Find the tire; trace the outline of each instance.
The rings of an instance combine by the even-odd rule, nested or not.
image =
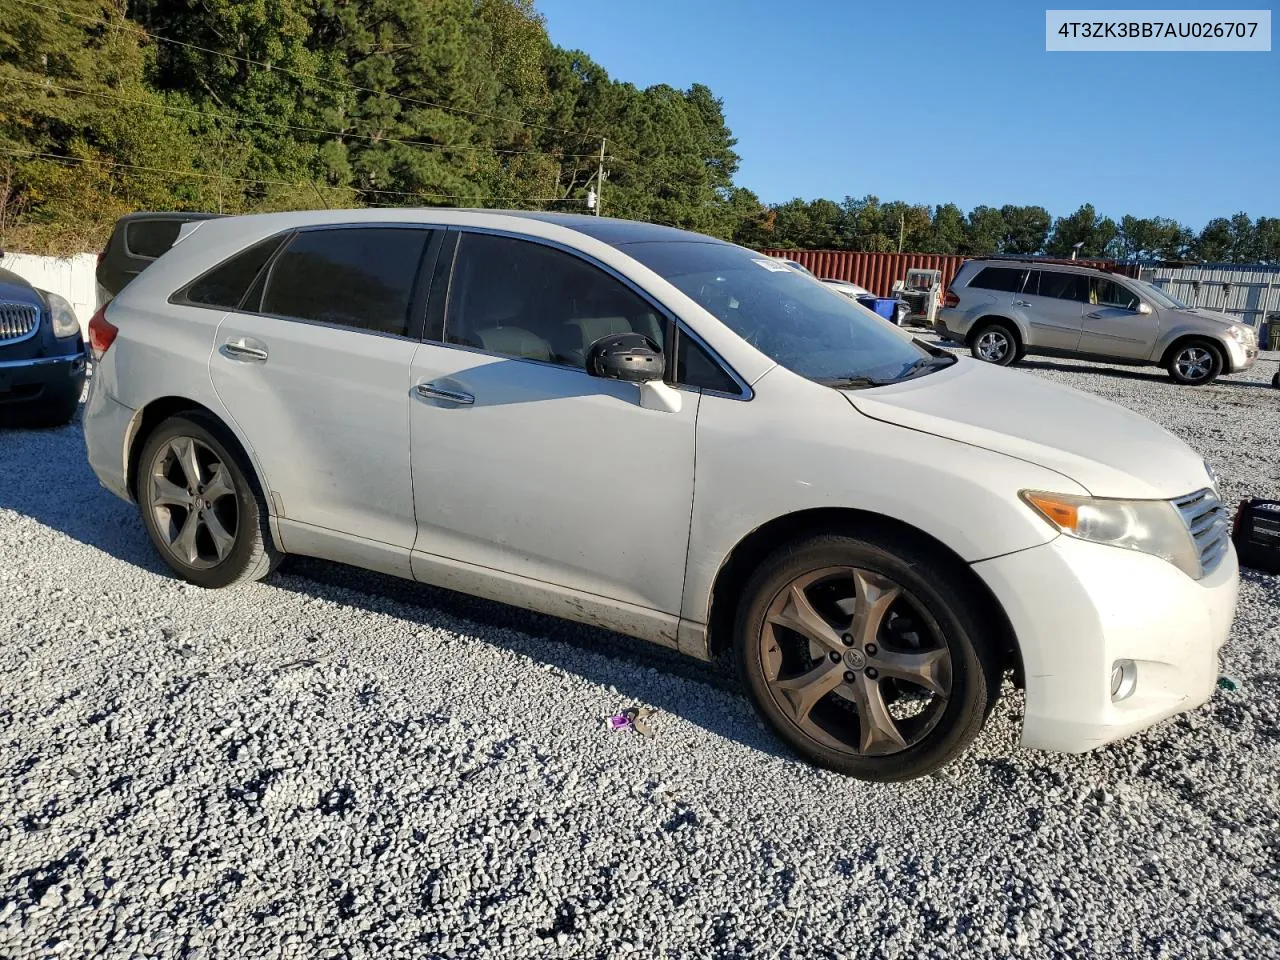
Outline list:
[[[276,568],[283,556],[272,544],[264,499],[236,444],[216,419],[195,412],[171,417],[160,424],[147,439],[139,460],[137,487],[139,508],[152,542],[171,569],[184,580],[204,588],[224,588],[263,578]],[[193,470],[198,476],[194,483],[188,479]],[[194,530],[189,522],[194,515]]]
[[[1280,372],[1277,372],[1273,377],[1271,382],[1273,387],[1280,389]]]
[[[1198,339],[1182,342],[1170,355],[1166,367],[1172,379],[1179,384],[1196,386],[1210,383],[1220,376],[1225,366],[1225,358],[1221,347],[1209,340]]]
[[[966,588],[953,571],[905,537],[886,535],[871,539],[824,534],[793,542],[767,557],[747,584],[735,625],[734,647],[737,670],[759,713],[794,751],[813,764],[861,779],[897,782],[927,775],[959,756],[979,733],[998,697],[1004,662]],[[834,605],[846,592],[855,594],[852,615],[848,598],[843,609]],[[864,724],[863,716],[887,716],[888,723]],[[797,583],[808,612],[796,601]],[[915,675],[920,684],[903,679]]]
[[[1019,358],[1021,344],[1014,330],[1008,324],[997,322],[987,322],[980,325],[974,332],[970,340],[970,347],[972,355],[979,360],[1001,366],[1009,366]]]

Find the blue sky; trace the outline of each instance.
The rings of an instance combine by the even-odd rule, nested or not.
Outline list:
[[[585,50],[616,79],[647,85],[705,83],[721,98],[743,162],[736,180],[770,202],[802,197],[876,196],[922,203],[956,202],[966,211],[979,204],[1041,204],[1061,216],[1090,201],[1105,215],[1171,216],[1198,229],[1207,219],[1244,210],[1253,216],[1280,216],[1280,51],[1243,53],[1049,53],[1044,50],[1045,9],[1071,5],[1021,2],[860,2],[856,0],[536,0],[554,43]],[[928,120],[923,126],[908,118],[917,110]]]

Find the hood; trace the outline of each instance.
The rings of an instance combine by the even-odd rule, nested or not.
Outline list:
[[[0,268],[0,300],[12,303],[28,303],[38,307],[44,307],[39,295],[28,281],[13,272]]]
[[[845,393],[853,407],[868,417],[998,452],[1051,469],[1079,483],[1094,496],[1141,499],[1168,499],[1212,485],[1201,456],[1175,436],[1149,420],[1117,404],[1034,376],[962,357],[950,368],[903,383]]]
[[[1184,310],[1177,311],[1177,312],[1197,317],[1210,319],[1221,323],[1225,325],[1244,325],[1240,317],[1234,317],[1227,314],[1198,307],[1189,307]]]

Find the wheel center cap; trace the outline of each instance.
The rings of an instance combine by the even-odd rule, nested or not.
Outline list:
[[[866,665],[866,658],[860,650],[854,649],[849,649],[845,651],[843,659],[846,665],[853,670],[860,670]]]

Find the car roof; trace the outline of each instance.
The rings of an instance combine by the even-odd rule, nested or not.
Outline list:
[[[641,221],[544,211],[518,211],[478,209],[474,210],[460,209],[460,213],[471,212],[552,223],[596,239],[615,247],[631,243],[676,241],[725,243],[715,238],[673,227]],[[443,208],[428,208],[433,215]]]
[[[1029,269],[1033,268],[1038,269],[1050,268],[1065,272],[1074,272],[1107,276],[1114,276],[1113,272],[1094,266],[1050,259],[1016,258],[1008,258],[992,257],[990,258],[975,258],[968,262],[977,265]]]

